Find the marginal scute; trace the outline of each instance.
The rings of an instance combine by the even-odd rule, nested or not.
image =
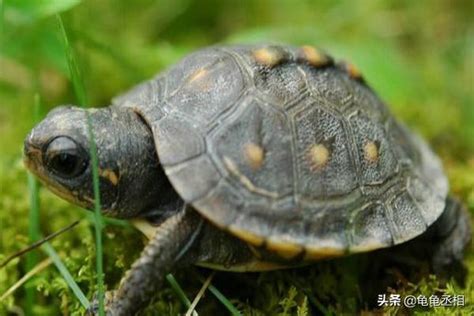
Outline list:
[[[290,259],[294,258],[303,252],[304,250],[303,246],[290,242],[286,242],[281,240],[277,240],[267,239],[265,245],[267,249],[271,251],[276,253],[279,256],[285,259]]]
[[[221,180],[208,194],[194,202],[193,206],[200,210],[204,217],[210,219],[220,228],[224,229],[234,223],[239,212],[234,211],[242,209],[245,207],[243,200],[238,191],[235,190],[230,184],[223,180]]]
[[[409,194],[407,192],[403,192],[393,199],[391,203],[390,202],[391,212],[390,216],[392,223],[392,228],[393,232],[392,236],[395,244],[398,244],[413,238],[425,231],[427,226],[421,214],[420,210]]]
[[[343,256],[346,252],[342,249],[329,246],[316,246],[308,245],[306,246],[305,247],[305,255],[304,260],[319,260],[339,257]]]
[[[423,217],[426,225],[430,225],[435,222],[439,215],[440,211],[444,209],[445,205],[445,200],[440,196],[439,192],[435,192],[426,182],[422,180],[417,176],[413,176],[408,179],[408,191],[411,196],[416,202],[419,207],[419,211]]]
[[[258,246],[262,246],[265,241],[265,239],[261,236],[252,232],[243,230],[240,228],[233,225],[230,225],[227,229],[233,234],[243,240],[253,245]]]
[[[203,197],[213,189],[218,183],[220,179],[220,175],[209,158],[203,155],[194,159],[170,168],[165,168],[165,170],[172,183],[178,192],[185,201],[191,202]]]
[[[382,204],[370,204],[355,212],[351,225],[351,245],[349,249],[350,252],[359,252],[368,251],[392,245],[391,233],[389,228],[386,223],[385,208]]]

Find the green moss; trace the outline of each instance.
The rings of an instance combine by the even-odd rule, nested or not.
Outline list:
[[[131,2],[124,0],[81,1],[48,1],[23,7],[15,1],[3,0],[1,4],[3,13],[0,58],[0,205],[0,260],[28,245],[29,209],[27,177],[21,162],[22,140],[34,123],[34,94],[40,92],[44,107],[42,115],[58,104],[72,103],[74,94],[54,14],[61,11],[82,71],[85,88],[91,106],[108,105],[111,97],[158,72],[194,49],[218,42],[280,41],[296,44],[308,43],[322,47],[337,56],[353,60],[363,72],[367,80],[389,105],[395,115],[425,137],[440,155],[448,173],[452,191],[474,215],[474,103],[472,87],[474,73],[471,6],[469,2],[453,4],[440,0],[424,3],[413,1],[365,1],[363,6],[353,1],[240,1],[140,0]],[[386,307],[381,310],[374,309],[377,294],[395,292],[402,295],[464,294],[466,302],[465,308],[412,309],[412,314],[441,315],[468,315],[474,313],[474,253],[470,247],[464,261],[469,271],[464,288],[451,281],[446,284],[421,270],[406,274],[393,267],[385,273],[390,288],[379,288],[365,271],[371,259],[365,255],[318,263],[310,267],[265,273],[239,275],[218,272],[212,283],[245,315],[309,315],[313,313],[331,315],[384,312],[391,315],[408,313],[406,309]],[[80,225],[52,242],[74,279],[90,299],[97,289],[95,269],[96,253],[92,215],[61,200],[45,190],[41,190],[40,227],[43,236],[58,230],[81,218]],[[114,287],[144,246],[143,236],[130,227],[108,223],[104,230],[104,259],[105,281],[109,289]],[[32,307],[34,314],[49,315],[64,314],[81,315],[83,310],[54,266],[50,266],[26,285],[37,292]],[[185,312],[186,307],[170,287],[166,287],[145,314],[174,315]],[[190,267],[174,276],[192,301],[208,271]],[[25,274],[25,258],[13,260],[0,273],[0,295]],[[207,293],[196,308],[201,315],[224,315],[228,312],[214,296]],[[9,310],[25,309],[28,303],[24,286],[0,304],[1,316]],[[38,262],[47,256],[38,250],[36,254]]]

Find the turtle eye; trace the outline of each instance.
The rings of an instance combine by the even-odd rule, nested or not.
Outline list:
[[[45,160],[47,167],[50,171],[63,178],[71,178],[79,176],[86,168],[88,164],[88,157],[85,151],[73,140],[67,137],[59,137],[52,140],[46,148],[45,156]]]

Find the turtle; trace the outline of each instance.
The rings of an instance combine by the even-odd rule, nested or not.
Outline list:
[[[207,47],[190,54],[173,66],[113,99],[109,107],[85,108],[69,105],[54,108],[27,136],[24,143],[25,166],[52,191],[64,199],[87,209],[93,209],[94,197],[90,131],[94,137],[97,153],[101,208],[105,216],[130,220],[151,239],[139,258],[107,301],[107,315],[132,315],[144,307],[163,284],[164,276],[178,267],[194,264],[204,267],[229,271],[262,271],[306,265],[317,261],[397,246],[424,237],[432,264],[438,270],[462,259],[463,251],[471,236],[468,215],[461,203],[449,196],[447,179],[440,160],[424,140],[393,117],[385,104],[368,85],[355,65],[334,59],[322,50],[308,45],[299,47],[279,44],[255,44],[251,45],[222,45]]]

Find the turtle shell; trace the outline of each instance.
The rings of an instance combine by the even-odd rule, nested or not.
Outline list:
[[[444,208],[448,185],[439,160],[422,140],[410,132],[393,118],[386,107],[364,81],[355,67],[347,64],[337,64],[327,55],[310,46],[296,47],[272,45],[254,46],[222,46],[208,48],[191,54],[159,76],[139,86],[115,100],[116,105],[132,107],[142,115],[153,131],[160,161],[175,190],[201,214],[219,227],[256,246],[262,246],[286,258],[301,256],[312,259],[372,250],[402,243],[419,235],[440,216]]]

